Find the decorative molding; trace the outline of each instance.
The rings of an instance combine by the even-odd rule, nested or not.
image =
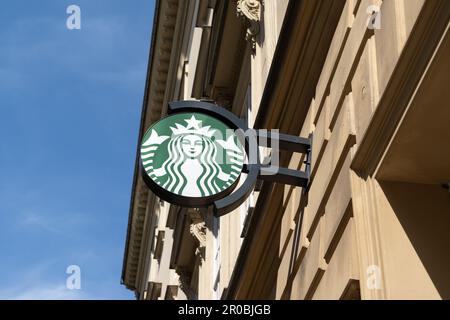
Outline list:
[[[255,52],[256,48],[257,37],[260,32],[260,21],[262,2],[259,0],[237,0],[237,15],[240,17],[245,19],[248,25],[246,36],[246,40],[251,44],[253,52]]]

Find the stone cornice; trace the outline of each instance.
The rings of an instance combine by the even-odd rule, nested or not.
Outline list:
[[[142,115],[138,141],[140,141],[148,125],[161,117],[161,112],[163,104],[167,78],[168,66],[170,62],[172,50],[175,26],[177,22],[178,6],[180,0],[160,0],[156,2],[153,30],[146,81]],[[139,261],[142,257],[141,250],[142,234],[144,229],[145,209],[148,198],[148,189],[140,178],[138,170],[139,166],[139,150],[137,150],[136,157],[129,217],[122,275],[121,282],[134,291],[137,287]]]

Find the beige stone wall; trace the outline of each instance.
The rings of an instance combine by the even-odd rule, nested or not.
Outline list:
[[[360,0],[348,0],[337,28],[302,132],[303,137],[313,132],[312,159],[312,183],[309,192],[308,203],[303,212],[298,210],[302,190],[295,188],[285,187],[286,208],[283,218],[279,252],[281,260],[276,287],[276,297],[291,299],[375,299],[440,298],[438,291],[415,248],[411,244],[403,225],[399,221],[397,208],[393,209],[387,197],[402,197],[403,192],[411,192],[411,197],[420,197],[420,187],[403,189],[398,185],[382,184],[375,180],[372,187],[361,187],[358,175],[351,168],[351,163],[369,125],[373,114],[389,82],[423,4],[424,0]],[[381,29],[373,30],[367,27],[368,9],[372,4],[380,7]],[[378,213],[376,217],[367,217],[361,206],[362,193],[370,193],[374,203],[365,203]],[[382,245],[374,246],[367,241],[365,231],[378,228],[383,239]],[[399,205],[403,212],[413,209],[421,202],[409,204],[404,197]],[[294,155],[291,162],[291,168],[298,167],[301,159]],[[372,251],[382,251],[383,261],[375,259]],[[437,210],[441,214],[448,203],[442,200]],[[302,228],[296,237],[296,230],[301,222]],[[292,249],[298,242],[298,249]]]
[[[434,183],[389,179],[390,170],[384,166],[384,178],[374,173],[367,175],[354,165],[361,149],[369,149],[367,135],[386,94],[392,87],[392,80],[404,56],[404,50],[414,35],[412,31],[424,14],[432,21],[434,7],[424,0],[347,0],[332,40],[300,136],[313,135],[311,175],[311,183],[307,195],[301,188],[277,186],[272,194],[270,212],[280,214],[268,224],[260,226],[261,234],[256,235],[255,246],[270,263],[258,264],[252,279],[240,278],[240,284],[257,279],[261,273],[268,279],[241,293],[243,297],[265,298],[266,293],[277,299],[371,299],[450,298],[450,289],[446,273],[450,264],[449,237],[443,226],[448,226],[450,207],[448,192]],[[289,0],[265,0],[261,16],[261,29],[254,54],[248,44],[239,49],[238,59],[232,46],[226,50],[218,47],[220,62],[211,85],[213,92],[236,83],[231,110],[249,121],[250,128],[254,125],[272,63]],[[256,191],[240,208],[220,218],[220,230],[215,236],[213,219],[206,220],[204,254],[198,254],[190,284],[200,299],[217,299],[228,288],[235,266],[242,244],[241,234],[244,220],[249,208],[255,205],[258,195]],[[161,208],[154,198],[147,205],[143,243],[137,274],[141,298],[145,298],[148,282],[162,284],[162,294],[181,282],[170,263],[174,242],[173,230],[165,226],[169,208]],[[198,1],[196,5],[178,10],[186,14],[185,31],[177,39],[177,52],[173,53],[165,100],[189,99],[198,79],[196,69],[205,72],[198,60],[205,40],[193,17],[204,1]],[[166,231],[162,259],[154,260],[154,245],[157,241],[158,231]],[[305,156],[294,154],[289,164],[290,169],[305,170]],[[235,7],[227,7],[228,27],[237,25],[228,22],[235,18]],[[285,112],[284,105],[268,111],[275,118]],[[233,43],[235,35],[225,34],[224,43]],[[368,23],[380,22],[380,28],[369,28]],[[185,299],[186,295],[179,289],[177,298]],[[233,71],[224,65],[233,60]],[[378,9],[380,14],[371,17],[371,12]],[[288,122],[294,126],[294,114]],[[242,59],[242,66],[234,60]]]

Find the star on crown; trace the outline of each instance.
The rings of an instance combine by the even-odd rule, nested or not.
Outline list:
[[[213,136],[216,131],[217,130],[210,130],[210,126],[201,127],[202,120],[197,120],[194,115],[189,119],[187,119],[183,120],[187,123],[186,127],[178,123],[175,124],[175,127],[171,127],[172,132],[174,135],[178,135],[193,134],[205,136],[209,138]]]

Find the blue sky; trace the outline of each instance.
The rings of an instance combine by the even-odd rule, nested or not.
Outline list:
[[[120,285],[120,280],[139,122],[143,97],[154,6],[153,0],[46,0],[40,1],[17,0],[2,2],[0,13],[0,281],[0,299],[134,299],[133,294]],[[81,7],[82,30],[67,30],[66,25],[66,9],[71,3]],[[81,290],[68,290],[65,286],[67,277],[66,268],[70,265],[79,265],[81,269]]]

